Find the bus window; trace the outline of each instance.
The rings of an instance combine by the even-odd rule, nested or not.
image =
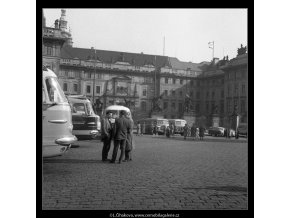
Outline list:
[[[85,107],[86,106],[82,103],[75,103],[73,106],[73,112],[79,114],[84,115],[82,114],[86,114]]]
[[[57,78],[51,77],[47,77],[45,81],[48,95],[49,96],[49,100],[50,102],[59,103],[67,102],[67,100],[65,96],[56,79]]]

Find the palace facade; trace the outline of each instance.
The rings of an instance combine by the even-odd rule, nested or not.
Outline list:
[[[81,48],[73,47],[71,33],[67,31],[67,22],[65,18],[65,10],[62,10],[61,18],[55,22],[55,28],[50,28],[43,25],[43,62],[57,74],[61,85],[66,94],[86,95],[94,104],[96,111],[100,115],[105,107],[114,104],[120,104],[127,105],[132,111],[135,120],[151,115],[153,98],[162,95],[162,114],[164,118],[182,118],[184,114],[184,105],[185,97],[189,95],[196,116],[205,118],[207,126],[211,126],[213,113],[220,117],[220,126],[227,125],[236,105],[242,122],[247,124],[248,84],[248,55],[244,46],[239,47],[237,57],[230,60],[225,57],[221,60],[216,58],[211,62],[194,63],[190,62],[183,62],[174,57],[117,51],[100,50],[93,48]]]

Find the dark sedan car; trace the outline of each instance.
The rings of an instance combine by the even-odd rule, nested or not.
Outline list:
[[[212,136],[224,136],[225,130],[225,128],[221,127],[210,127],[208,130],[208,134]]]

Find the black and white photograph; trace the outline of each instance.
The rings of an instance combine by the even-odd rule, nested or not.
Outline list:
[[[250,56],[252,47],[248,47],[248,8],[183,8],[179,9],[127,8],[42,8],[42,183],[41,204],[42,210],[110,210],[110,217],[143,217],[141,211],[146,211],[148,217],[181,217],[178,211],[193,210],[249,210],[249,155],[248,138],[251,134],[248,130],[248,86],[248,52]]]

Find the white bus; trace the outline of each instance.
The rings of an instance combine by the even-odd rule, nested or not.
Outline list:
[[[43,76],[42,89],[43,91],[42,98],[42,151],[43,157],[52,157],[61,155],[69,149],[72,143],[74,143],[77,139],[72,133],[73,126],[72,121],[71,109],[69,104],[58,82],[57,77],[54,72],[43,66]]]

